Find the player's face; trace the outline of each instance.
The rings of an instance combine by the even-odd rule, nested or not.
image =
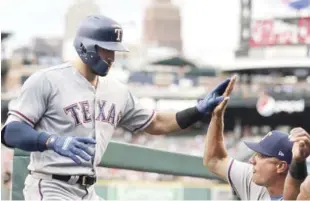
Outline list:
[[[255,153],[251,158],[249,162],[253,165],[253,179],[252,177],[253,182],[257,184],[257,185],[266,186],[266,187],[270,185],[274,180],[275,176],[278,175],[278,168],[277,168],[279,161],[276,159],[272,157],[266,156],[259,153]]]
[[[109,68],[111,67],[114,61],[115,57],[115,52],[113,51],[108,50],[101,48],[99,48],[99,53],[100,57],[109,63]]]

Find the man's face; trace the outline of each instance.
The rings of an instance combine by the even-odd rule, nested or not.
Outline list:
[[[256,184],[258,185],[267,187],[274,183],[277,178],[279,174],[284,173],[287,171],[287,167],[286,163],[277,159],[273,157],[266,156],[259,153],[255,153],[251,158],[249,162],[253,165],[253,176],[252,181]],[[284,165],[285,167],[282,166]]]
[[[310,174],[301,185],[300,190],[300,192],[297,198],[297,200],[310,200]]]

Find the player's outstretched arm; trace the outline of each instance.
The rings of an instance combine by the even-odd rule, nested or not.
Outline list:
[[[310,136],[304,129],[300,128],[295,128],[291,130],[290,135],[290,140],[294,142],[294,144],[292,150],[293,155],[292,162],[290,166],[288,175],[287,176],[285,181],[284,192],[284,200],[295,200],[300,192],[301,188],[302,190],[301,184],[303,183],[307,176],[307,169],[306,160],[308,156],[309,158],[310,152]],[[310,190],[310,185],[309,188]]]
[[[229,160],[226,148],[224,142],[224,116],[225,110],[227,106],[230,94],[235,84],[236,78],[234,77],[230,82],[224,94],[224,99],[214,110],[212,114],[211,122],[210,122],[208,130],[205,141],[205,147],[203,160],[204,166],[208,168],[212,172],[217,175],[224,180],[227,180],[226,175],[229,163]]]
[[[162,134],[167,134],[175,132],[187,128],[203,118],[206,115],[210,115],[216,106],[224,99],[223,95],[229,84],[231,80],[236,78],[230,78],[225,80],[221,83],[207,95],[204,99],[200,100],[196,106],[180,111],[176,113],[160,112],[157,113],[156,116],[150,124],[145,130],[147,133],[155,135]]]

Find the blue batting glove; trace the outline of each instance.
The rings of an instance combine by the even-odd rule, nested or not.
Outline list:
[[[198,102],[197,106],[196,106],[199,112],[205,114],[211,114],[216,106],[224,100],[224,96],[223,95],[231,79],[229,78],[220,83],[215,89],[213,89],[208,95],[207,93],[206,97]]]
[[[82,162],[80,158],[84,159],[86,161],[90,161],[94,154],[88,147],[87,144],[96,144],[95,140],[91,138],[82,137],[64,136],[51,135],[47,143],[47,148],[51,150],[53,150],[60,155],[71,158],[74,162],[78,164],[82,164]]]

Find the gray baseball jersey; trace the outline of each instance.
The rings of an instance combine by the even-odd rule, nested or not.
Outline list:
[[[51,150],[40,152],[32,152],[30,158],[30,163],[28,169],[32,171],[51,174],[93,175],[96,167],[99,163],[117,126],[123,127],[133,132],[141,131],[149,125],[155,115],[154,111],[145,109],[140,105],[137,99],[133,96],[125,85],[109,76],[100,78],[96,89],[69,63],[65,63],[61,65],[41,70],[30,76],[23,85],[19,96],[9,109],[9,116],[6,123],[13,121],[24,121],[38,131],[65,136],[76,136],[91,137],[95,138],[97,143],[93,148],[95,151],[95,157],[93,162],[88,162],[84,161],[82,165],[77,165],[72,159],[62,156]]]
[[[257,185],[253,182],[252,181],[253,172],[252,165],[250,164],[231,159],[227,171],[227,179],[233,189],[242,201],[243,200],[282,200],[282,197],[277,197],[271,198],[268,191],[266,187]]]

